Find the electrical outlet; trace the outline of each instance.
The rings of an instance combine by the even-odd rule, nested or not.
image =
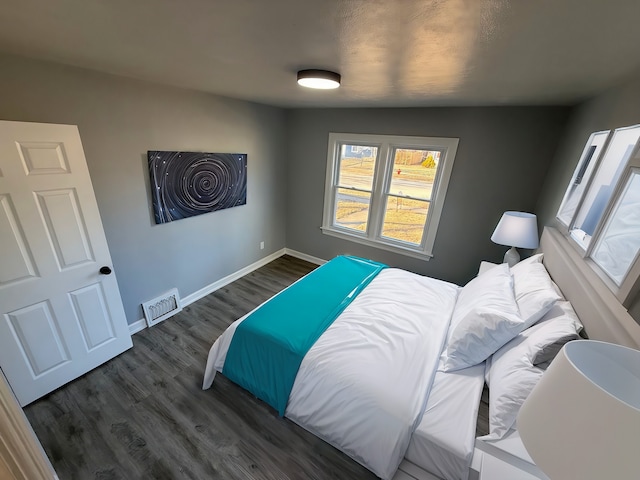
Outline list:
[[[260,244],[260,249],[263,250],[264,248],[264,241],[261,241]]]

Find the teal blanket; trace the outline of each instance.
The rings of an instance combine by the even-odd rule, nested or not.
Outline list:
[[[231,341],[222,372],[226,377],[243,387],[276,409],[280,415],[284,415],[288,399],[300,365],[305,355],[317,340],[339,315],[386,265],[357,257],[339,256],[309,274],[257,309],[238,325]]]

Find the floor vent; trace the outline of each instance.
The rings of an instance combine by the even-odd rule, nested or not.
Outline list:
[[[150,327],[164,320],[181,311],[182,307],[179,295],[178,290],[174,288],[170,291],[162,295],[142,304],[145,318],[148,326]]]

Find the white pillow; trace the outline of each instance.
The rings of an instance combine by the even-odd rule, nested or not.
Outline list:
[[[556,289],[546,269],[542,263],[536,260],[543,258],[541,254],[520,262],[511,268],[511,272],[513,276],[515,297],[520,313],[525,325],[524,328],[528,328],[542,318],[551,308],[556,302],[562,298]]]
[[[489,412],[490,434],[483,438],[492,440],[502,438],[514,425],[520,407],[540,378],[544,370],[535,365],[535,358],[546,355],[550,363],[549,346],[559,345],[558,351],[566,342],[579,338],[578,332],[583,328],[568,301],[559,302],[539,323],[521,333],[497,351],[487,364],[487,381],[490,395]]]
[[[471,280],[460,292],[452,315],[443,367],[444,371],[453,371],[477,364],[483,361],[499,348],[518,334],[523,327],[514,295],[512,278],[507,264],[502,264]]]
[[[528,342],[527,347],[533,365],[546,369],[561,347],[570,340],[581,338],[579,333],[583,330],[583,326],[569,301],[562,300],[555,303],[553,307],[544,315],[542,319],[533,326],[525,330],[501,348],[501,350],[510,349],[524,341]],[[488,385],[491,383],[490,376],[492,361],[499,356],[497,351],[496,354],[488,358],[486,362],[485,380]],[[558,318],[559,322],[553,322]],[[538,330],[542,331],[535,335]]]
[[[521,265],[525,265],[535,263],[542,263],[543,261],[544,255],[543,253],[539,253],[531,256],[517,263],[516,265],[520,264]]]
[[[496,440],[502,438],[511,428],[514,424],[521,406],[542,375],[544,370],[532,364],[526,354],[527,349],[525,337],[518,336],[498,351],[492,356],[489,373],[489,419],[490,433],[483,438],[489,440]]]

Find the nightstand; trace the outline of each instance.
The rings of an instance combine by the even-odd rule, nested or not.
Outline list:
[[[491,455],[485,453],[483,457],[482,462],[479,480],[538,480],[545,479],[545,476],[537,476],[523,470],[512,464]]]
[[[549,480],[547,476],[536,466],[523,445],[517,431],[511,430],[501,439],[496,441],[484,440],[480,438],[476,439],[474,456],[471,468],[479,473],[478,480]]]

